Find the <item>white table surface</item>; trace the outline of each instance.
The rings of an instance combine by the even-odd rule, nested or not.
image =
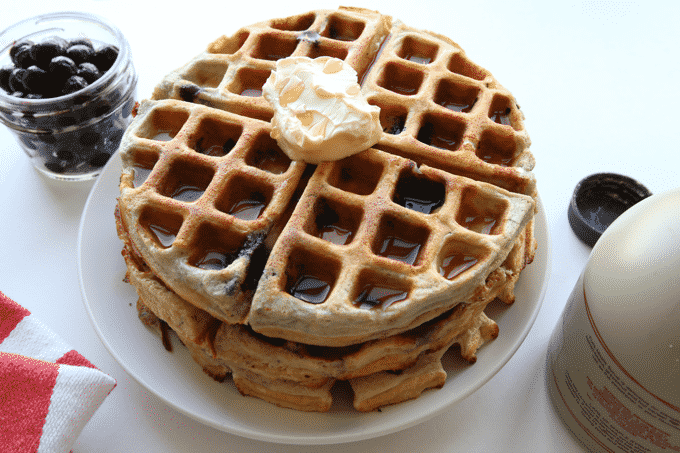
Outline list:
[[[680,150],[680,57],[680,3],[649,1],[564,1],[558,3],[519,1],[392,0],[388,2],[366,1],[361,5],[400,18],[410,25],[442,33],[459,43],[475,62],[488,69],[515,95],[525,115],[537,164],[535,170],[551,236],[552,266],[547,294],[532,331],[509,363],[477,392],[425,423],[381,438],[338,445],[316,446],[277,445],[238,437],[210,428],[174,410],[129,377],[102,345],[91,324],[81,299],[76,262],[77,233],[80,217],[92,183],[67,184],[51,181],[37,174],[6,128],[0,126],[0,291],[26,307],[96,365],[117,379],[118,385],[90,421],[75,444],[73,452],[346,452],[541,451],[572,452],[581,450],[556,417],[547,398],[544,382],[546,344],[590,251],[569,229],[566,210],[574,187],[581,178],[596,172],[617,172],[636,178],[655,193],[679,186]],[[184,3],[118,0],[81,0],[68,7],[100,14],[119,26],[130,42],[139,76],[139,97],[147,97],[155,83],[166,73],[187,61],[219,35],[232,33],[240,26],[319,8],[336,8],[339,4],[322,0],[231,2],[196,0]],[[3,2],[0,29],[28,16],[60,9],[56,2],[35,0]]]

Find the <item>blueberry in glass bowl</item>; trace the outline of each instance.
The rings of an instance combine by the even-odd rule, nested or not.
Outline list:
[[[37,170],[54,179],[75,181],[95,178],[118,147],[124,132],[130,122],[136,97],[137,75],[134,68],[129,44],[119,29],[104,19],[91,14],[76,12],[61,12],[37,16],[24,20],[0,32],[0,121],[11,130]]]

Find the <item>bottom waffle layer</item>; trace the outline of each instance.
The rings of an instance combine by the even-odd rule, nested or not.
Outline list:
[[[332,406],[332,388],[338,378],[334,376],[318,376],[319,358],[308,357],[310,369],[294,368],[301,363],[291,366],[292,374],[304,374],[301,379],[287,379],[274,370],[282,366],[287,353],[282,347],[277,355],[276,347],[268,348],[268,356],[257,357],[249,355],[247,351],[226,351],[222,349],[220,354],[213,355],[208,337],[204,341],[182,335],[192,327],[184,325],[171,325],[151,311],[141,296],[137,305],[141,320],[162,335],[164,343],[169,348],[168,328],[173,330],[188,349],[194,359],[208,375],[221,382],[231,374],[234,383],[240,394],[256,397],[279,406],[298,410],[324,412]],[[442,347],[435,350],[426,349],[412,360],[413,353],[408,354],[409,364],[404,366],[402,360],[381,360],[382,366],[374,360],[365,368],[349,373],[358,377],[347,379],[354,393],[354,408],[360,411],[371,411],[387,405],[401,402],[418,397],[426,389],[443,387],[446,379],[446,373],[441,364],[441,358],[449,347]],[[449,340],[449,346],[460,343],[462,355],[474,362],[474,354],[481,345],[497,336],[498,330],[497,324],[481,311],[469,309],[467,305],[449,317],[462,319],[457,323],[460,331]],[[346,357],[327,359],[332,368],[340,368],[331,362],[355,359],[350,352]],[[361,355],[374,355],[380,348],[374,345],[365,349]],[[272,367],[262,361],[271,361],[278,364]],[[381,370],[370,373],[373,368]],[[247,343],[252,338],[243,338]]]
[[[461,303],[442,315],[402,334],[345,347],[327,347],[308,345],[260,335],[245,325],[226,324],[179,297],[162,283],[133,252],[124,232],[119,230],[125,245],[122,253],[127,265],[127,279],[135,288],[139,296],[138,308],[141,321],[162,333],[165,340],[168,328],[174,331],[196,361],[208,375],[220,382],[230,376],[241,394],[257,397],[279,406],[305,411],[327,411],[332,405],[331,389],[337,380],[348,381],[354,393],[354,407],[360,411],[369,411],[418,397],[425,390],[444,386],[446,373],[441,364],[442,355],[454,344],[458,344],[463,358],[474,364],[477,348],[498,335],[498,325],[483,313],[487,304],[497,298],[509,304],[514,300],[513,289],[521,270],[528,260],[527,246],[533,239],[531,225],[521,236],[503,266],[492,272],[474,299]]]

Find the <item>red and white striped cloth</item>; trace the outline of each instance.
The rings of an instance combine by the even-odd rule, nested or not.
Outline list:
[[[68,452],[86,424],[116,384],[115,380],[101,371],[67,344],[26,309],[0,292],[0,453],[59,453]]]

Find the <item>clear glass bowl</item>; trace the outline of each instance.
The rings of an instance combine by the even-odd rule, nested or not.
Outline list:
[[[60,12],[42,15],[24,20],[0,32],[0,67],[11,66],[10,50],[14,43],[27,38],[36,43],[55,36],[70,40],[81,38],[88,38],[96,48],[106,45],[117,46],[119,53],[113,65],[98,79],[86,87],[70,94],[41,99],[30,99],[13,96],[0,88],[0,121],[12,131],[21,147],[28,155],[37,170],[54,179],[77,181],[95,178],[109,158],[117,149],[124,133],[131,120],[136,97],[137,76],[133,64],[129,44],[118,28],[101,18],[90,14],[77,12]]]

